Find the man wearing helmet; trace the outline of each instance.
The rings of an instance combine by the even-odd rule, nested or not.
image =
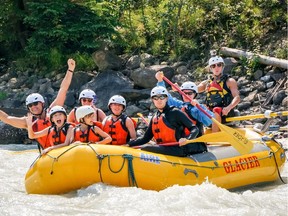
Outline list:
[[[27,96],[25,104],[26,104],[29,113],[33,114],[33,131],[35,132],[40,131],[50,126],[51,124],[48,117],[46,115],[47,113],[53,106],[58,105],[63,106],[66,96],[69,87],[72,79],[73,72],[75,68],[75,61],[72,59],[68,59],[67,63],[68,65],[68,69],[66,74],[62,82],[58,93],[56,98],[51,104],[48,109],[45,109],[45,102],[43,96],[37,93],[33,93]],[[20,117],[10,116],[4,112],[0,110],[0,120],[7,124],[9,124],[14,127],[27,129],[26,117]],[[40,145],[43,149],[47,148],[46,144],[46,136],[36,139]]]
[[[195,99],[197,95],[198,91],[197,85],[194,83],[189,81],[183,83],[180,88],[192,101],[188,100],[186,97],[182,97],[183,101],[177,99],[173,97],[168,92],[168,105],[177,107],[177,108],[181,109],[194,124],[198,127],[199,131],[198,137],[199,136],[203,135],[204,131],[204,129],[203,125],[208,126],[212,125],[212,120],[209,118],[202,112],[197,108],[196,109],[196,104],[199,104],[197,100]],[[164,75],[162,71],[160,71],[155,74],[155,76],[158,81],[157,86],[161,86],[165,87],[165,82],[164,84],[163,77]],[[212,116],[214,117],[214,114],[205,107],[204,105],[200,104],[201,107]]]
[[[49,114],[50,121],[52,125],[49,127],[47,127],[40,131],[34,132],[32,127],[33,121],[33,115],[29,112],[26,119],[28,134],[30,139],[34,139],[42,137],[45,137],[45,146],[49,146],[51,147],[45,148],[42,152],[42,154],[45,154],[53,149],[62,147],[70,144],[69,136],[70,138],[73,132],[73,126],[69,123],[67,123],[67,117],[66,110],[61,106],[56,105],[50,109]]]
[[[113,95],[109,100],[108,104],[108,108],[111,112],[112,114],[108,116],[104,119],[102,123],[103,125],[103,130],[107,133],[112,137],[112,141],[111,144],[114,145],[121,145],[125,144],[132,139],[132,140],[136,139],[136,132],[134,123],[132,119],[123,113],[125,111],[126,107],[126,102],[125,98],[119,95]]]
[[[163,146],[159,145],[142,147],[142,150],[169,155],[176,156],[184,157],[191,154],[201,153],[207,151],[207,148],[205,144],[201,143],[190,144],[182,146],[186,141],[186,139],[193,139],[197,137],[199,130],[185,114],[178,109],[174,107],[170,107],[167,103],[168,99],[168,94],[167,89],[161,86],[157,86],[151,90],[151,98],[154,104],[157,109],[157,112],[153,116],[145,133],[143,137],[134,141],[129,141],[129,146],[133,146],[142,145],[150,141],[154,137],[157,144],[169,143],[174,142],[179,142],[179,145],[171,146]],[[190,132],[188,136],[184,136],[184,128],[187,128]]]
[[[207,92],[206,100],[206,104],[210,110],[212,110],[215,115],[215,119],[220,122],[225,121],[225,117],[235,116],[235,114],[233,109],[237,106],[240,101],[240,97],[238,89],[237,83],[234,79],[223,73],[225,65],[223,58],[218,56],[214,56],[209,59],[209,67],[212,74],[212,79],[208,81],[207,80],[202,82],[198,85],[198,92]],[[216,132],[220,130],[217,125],[213,123],[212,126],[212,132]]]
[[[76,119],[79,123],[74,129],[74,133],[72,134],[71,141],[75,141],[88,143],[109,144],[112,140],[112,138],[105,132],[101,129],[102,125],[102,123],[97,121],[94,121],[95,117],[95,112],[93,108],[91,106],[87,105],[83,105],[76,110]]]
[[[97,99],[96,93],[93,90],[89,89],[84,89],[79,95],[79,102],[81,105],[81,106],[85,105],[89,105],[95,110],[95,114],[94,117],[95,117],[94,121],[97,121],[102,122],[106,116],[106,115],[101,109],[97,108],[96,108],[95,104]],[[77,108],[77,107],[70,111],[70,112],[68,116],[68,122],[72,122],[77,124],[80,122],[77,122],[75,115]]]

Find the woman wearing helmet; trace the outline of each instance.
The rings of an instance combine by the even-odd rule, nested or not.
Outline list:
[[[142,145],[150,141],[154,137],[157,144],[176,142],[175,143],[179,142],[179,145],[171,146],[163,146],[159,145],[149,146],[143,147],[142,150],[169,155],[176,156],[184,157],[188,155],[203,152],[207,150],[206,145],[198,143],[180,146],[186,142],[186,139],[194,139],[198,134],[199,130],[190,120],[185,114],[178,109],[174,107],[170,107],[167,103],[168,99],[168,94],[167,89],[161,86],[157,86],[152,89],[151,94],[151,98],[154,104],[157,109],[157,111],[153,116],[145,133],[143,137],[134,141],[129,142],[129,146],[133,146]],[[190,132],[188,136],[184,136],[184,128],[188,128]]]
[[[136,139],[136,134],[135,125],[132,119],[123,113],[125,111],[126,107],[126,102],[125,98],[119,95],[113,95],[109,100],[108,104],[108,108],[111,112],[112,114],[108,116],[104,119],[102,123],[103,125],[103,130],[107,133],[112,137],[112,141],[111,144],[114,145],[120,145],[127,144],[127,143],[131,138],[132,140]]]
[[[48,109],[45,109],[45,102],[43,96],[37,93],[33,93],[27,96],[25,103],[27,107],[29,114],[30,112],[33,116],[33,131],[35,132],[43,130],[51,125],[48,116],[47,118],[47,113],[49,109],[56,105],[63,106],[66,96],[66,94],[70,85],[75,67],[75,62],[72,58],[67,60],[68,68],[66,74],[62,82],[58,93],[55,100],[51,104]],[[0,110],[0,120],[7,124],[17,128],[22,128],[27,129],[28,127],[26,121],[26,117],[18,117],[10,116],[4,112]],[[40,147],[43,149],[47,148],[46,143],[47,137],[43,136],[36,139]]]
[[[177,100],[179,99],[172,97],[169,93],[168,96],[168,105],[177,107],[177,108],[181,109],[194,124],[198,127],[199,131],[198,137],[199,136],[203,135],[204,131],[204,129],[203,125],[208,126],[212,125],[212,120],[208,117],[196,107],[196,104],[198,104],[207,112],[212,116],[214,117],[214,114],[210,111],[203,105],[198,103],[198,102],[195,98],[197,97],[198,91],[197,85],[193,82],[189,81],[183,83],[180,88],[192,101],[191,103],[186,97],[182,97],[182,100]],[[160,71],[155,74],[156,79],[158,80],[157,85],[157,86],[161,86],[165,87],[165,82],[164,84],[163,77],[164,75],[162,71]],[[187,132],[189,131],[185,130],[185,134],[189,133]]]
[[[80,107],[76,110],[76,120],[80,123],[74,128],[74,132],[72,136],[71,140],[81,142],[89,143],[108,144],[112,141],[112,138],[105,132],[101,129],[103,124],[97,121],[94,121],[95,117],[95,111],[92,107],[88,105],[85,105]]]
[[[58,106],[56,105],[50,109],[49,114],[50,121],[52,125],[40,131],[34,132],[32,127],[33,117],[31,113],[28,113],[28,116],[26,120],[27,125],[28,129],[28,134],[30,139],[34,139],[45,136],[46,141],[45,139],[46,145],[44,146],[49,146],[42,151],[42,154],[45,154],[53,149],[69,145],[70,141],[69,136],[70,138],[73,132],[73,126],[70,124],[66,122],[67,116],[66,111],[62,106]]]
[[[97,121],[102,122],[106,116],[106,114],[100,109],[95,106],[97,99],[96,93],[93,90],[89,89],[85,89],[79,93],[79,104],[80,102],[81,106],[86,105],[90,105],[95,110],[95,114],[94,117],[95,117],[94,121]],[[68,122],[72,122],[77,124],[80,122],[77,122],[75,115],[77,108],[77,107],[73,109],[72,109],[68,115]]]
[[[240,101],[240,97],[236,80],[223,73],[224,68],[225,66],[223,58],[218,56],[214,56],[209,59],[209,67],[212,74],[212,80],[206,80],[202,82],[198,85],[198,92],[207,92],[206,99],[206,104],[210,110],[214,113],[216,119],[220,122],[225,121],[225,117],[235,116],[235,113],[233,109],[237,106]],[[212,125],[212,132],[216,132],[220,130],[214,122]]]

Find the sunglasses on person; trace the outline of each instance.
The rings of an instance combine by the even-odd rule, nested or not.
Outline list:
[[[192,95],[196,93],[194,91],[190,91],[188,92],[183,92],[187,95]]]
[[[92,102],[93,99],[87,98],[82,98],[82,101],[85,102]]]
[[[222,63],[219,63],[211,65],[211,68],[215,68],[217,66],[218,67],[222,67],[224,65]]]
[[[39,102],[34,102],[27,105],[29,108],[30,108],[34,106],[37,106]]]
[[[161,95],[157,96],[153,96],[152,99],[157,101],[157,100],[161,99],[159,100],[163,100],[168,96],[164,95]]]

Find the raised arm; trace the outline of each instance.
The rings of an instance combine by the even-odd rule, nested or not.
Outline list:
[[[68,59],[67,64],[68,64],[68,68],[65,76],[60,86],[60,88],[56,98],[55,99],[51,104],[49,107],[50,108],[56,105],[63,106],[65,101],[67,92],[71,83],[73,74],[76,64],[74,60],[72,59]]]
[[[33,124],[32,120],[33,116],[31,113],[28,113],[28,115],[26,119],[26,120],[28,135],[30,139],[34,139],[47,135],[49,130],[49,127],[46,128],[40,131],[36,132],[34,132],[32,128]]]
[[[201,93],[205,91],[207,86],[209,82],[208,80],[206,80],[202,81],[197,87],[198,87],[198,93]]]
[[[14,127],[19,128],[27,129],[26,118],[27,117],[18,117],[10,116],[6,113],[4,111],[0,110],[0,120],[6,124],[8,124]]]

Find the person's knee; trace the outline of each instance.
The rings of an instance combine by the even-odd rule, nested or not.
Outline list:
[[[213,109],[213,113],[216,114],[218,114],[220,117],[222,114],[222,108],[220,107],[214,107]]]

